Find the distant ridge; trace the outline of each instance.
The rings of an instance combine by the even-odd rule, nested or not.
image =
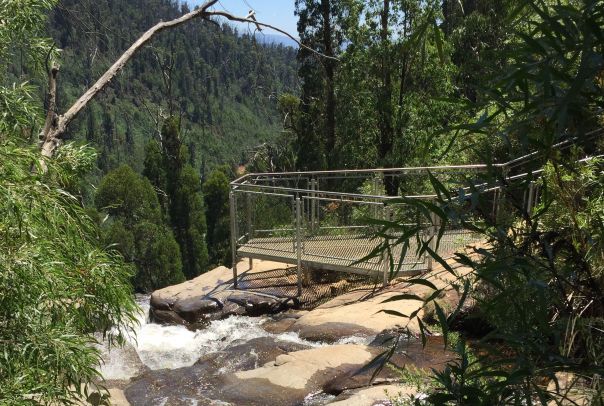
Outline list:
[[[260,32],[255,33],[256,40],[260,43],[265,44],[269,44],[282,45],[286,47],[299,48],[298,44],[290,38],[283,35],[277,34],[272,34]]]

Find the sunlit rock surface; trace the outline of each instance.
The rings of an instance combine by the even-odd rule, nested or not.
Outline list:
[[[273,309],[265,303],[249,300],[251,292],[230,289],[231,270],[221,267],[192,281],[155,292],[152,298],[151,312],[167,312],[172,319],[183,320],[178,324],[155,324],[145,319],[126,353],[135,351],[142,365],[131,379],[120,383],[117,395],[122,403],[127,402],[132,405],[293,405],[316,406],[329,404],[364,405],[388,404],[388,395],[413,393],[411,389],[405,386],[401,375],[391,368],[384,368],[371,380],[376,367],[366,368],[369,362],[392,345],[394,337],[407,337],[400,341],[390,361],[399,366],[410,365],[425,369],[442,369],[454,356],[443,349],[442,337],[430,337],[425,349],[413,334],[418,327],[405,318],[381,310],[391,310],[408,315],[419,309],[421,301],[409,299],[383,303],[387,299],[405,292],[424,297],[433,290],[423,285],[410,286],[401,279],[386,289],[358,289],[342,294],[309,311],[296,309]],[[427,276],[437,288],[446,286],[452,277],[441,269]],[[256,272],[266,272],[284,265],[256,260]],[[458,295],[449,291],[442,298],[454,308]],[[114,358],[130,363],[128,356]],[[259,300],[272,299],[261,294]],[[249,317],[249,315],[267,314],[260,317]],[[247,261],[239,264],[247,268]],[[131,375],[126,366],[125,375]],[[107,371],[114,367],[106,365]]]
[[[422,299],[434,292],[430,287],[422,285],[410,285],[402,279],[391,284],[388,288],[382,290],[368,289],[361,289],[346,293],[335,298],[303,315],[292,324],[289,330],[297,332],[303,339],[333,342],[350,335],[375,335],[385,330],[393,330],[401,328],[408,329],[410,333],[418,335],[420,331],[417,319],[405,317],[417,313],[419,317],[423,317],[422,300],[406,299],[387,302],[400,294],[413,294]],[[455,309],[460,296],[448,285],[457,277],[437,266],[433,272],[422,276],[439,289],[444,288],[445,292],[441,300],[446,301],[444,308]],[[467,268],[459,267],[454,271],[458,274],[464,274],[471,271]]]

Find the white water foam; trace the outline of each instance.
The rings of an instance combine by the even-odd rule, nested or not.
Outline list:
[[[115,348],[108,352],[105,346],[100,347],[103,353],[104,363],[101,367],[101,372],[105,379],[128,379],[139,374],[142,368],[141,362],[147,367],[154,370],[161,369],[173,369],[192,365],[203,355],[223,350],[235,345],[241,344],[255,338],[270,337],[284,341],[302,344],[312,347],[322,347],[326,343],[306,341],[300,338],[297,333],[289,332],[278,334],[271,334],[263,329],[262,324],[268,319],[264,317],[232,316],[226,319],[213,321],[204,329],[196,331],[191,331],[182,326],[161,325],[148,322],[147,317],[149,309],[149,296],[138,295],[137,302],[142,309],[138,320],[140,324],[135,330],[135,335],[128,338],[128,342],[124,348]],[[358,344],[368,344],[373,337],[355,336],[340,339],[337,344],[353,343]]]

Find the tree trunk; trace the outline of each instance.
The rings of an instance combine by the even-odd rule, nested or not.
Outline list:
[[[378,109],[380,138],[378,154],[378,160],[381,165],[385,167],[393,166],[389,156],[393,146],[394,132],[393,126],[392,91],[392,81],[391,74],[389,28],[390,0],[383,0],[383,6],[381,16],[380,45],[381,47],[381,83],[378,96]],[[384,180],[387,194],[391,196],[397,194],[398,185],[393,177],[386,176]]]
[[[327,164],[329,169],[333,169],[336,164],[335,146],[336,142],[336,128],[335,115],[336,107],[335,88],[334,84],[335,80],[335,67],[333,43],[332,39],[331,10],[330,0],[321,0],[321,11],[323,22],[323,43],[325,55],[332,58],[325,59],[324,62],[326,85],[325,116],[325,143],[327,158]]]

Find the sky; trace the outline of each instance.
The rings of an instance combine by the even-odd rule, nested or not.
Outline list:
[[[282,29],[298,38],[296,26],[297,24],[297,18],[294,14],[294,6],[295,0],[220,0],[214,8],[223,9],[237,16],[245,17],[250,9],[256,10],[256,19],[265,23],[270,24]],[[204,0],[186,0],[190,5],[195,6],[204,3]],[[240,30],[247,29],[247,23],[239,28]],[[272,34],[278,34],[270,30],[266,30]],[[252,32],[254,27],[249,27]]]

